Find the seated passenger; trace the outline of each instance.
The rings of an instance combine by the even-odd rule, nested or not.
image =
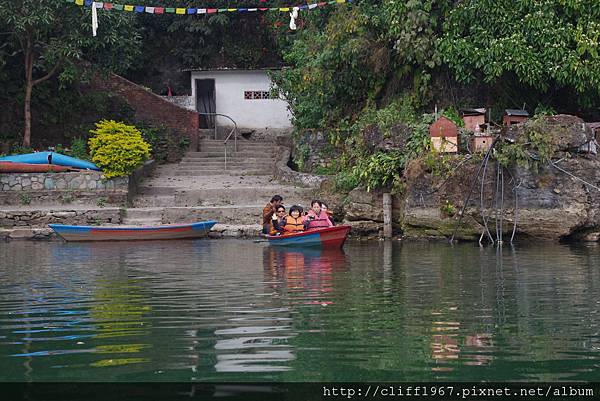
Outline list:
[[[305,219],[305,230],[320,228],[332,227],[333,225],[329,219],[326,212],[322,211],[321,206],[322,206],[321,202],[317,200],[313,200],[311,203],[311,209],[308,213]]]
[[[289,213],[284,223],[284,234],[289,234],[304,231],[304,219],[302,215],[303,209],[299,205],[295,205],[290,208]]]
[[[286,220],[285,212],[286,212],[285,206],[281,205],[277,205],[276,211],[273,215],[271,220],[271,224],[269,228],[269,235],[279,235],[283,233]]]
[[[335,223],[333,218],[333,214],[332,210],[329,209],[327,204],[325,202],[321,202],[322,206],[322,211],[324,211],[327,215],[333,227],[334,225],[335,227]]]

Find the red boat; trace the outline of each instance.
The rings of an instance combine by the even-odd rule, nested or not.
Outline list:
[[[71,167],[51,164],[35,164],[15,162],[5,161],[0,161],[0,173],[33,173],[54,172],[58,172],[79,171]]]
[[[346,225],[340,225],[331,227],[314,229],[302,232],[277,236],[266,236],[266,237],[271,245],[284,246],[321,247],[342,247],[352,226]]]

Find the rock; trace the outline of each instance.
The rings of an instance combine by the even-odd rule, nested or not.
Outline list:
[[[55,188],[55,184],[53,179],[51,178],[46,178],[44,182],[44,188],[48,190],[52,190]]]
[[[42,190],[44,187],[45,186],[41,183],[39,182],[35,182],[31,184],[31,188],[34,190]]]

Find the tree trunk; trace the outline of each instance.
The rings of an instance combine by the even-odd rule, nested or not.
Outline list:
[[[29,37],[27,39],[27,44],[25,50],[25,70],[26,78],[25,89],[24,112],[24,126],[23,147],[31,147],[31,109],[30,109],[33,84],[33,51],[32,44]]]

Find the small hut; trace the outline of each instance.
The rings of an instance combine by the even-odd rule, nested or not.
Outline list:
[[[471,142],[473,152],[487,152],[491,147],[494,140],[494,136],[490,135],[474,135]]]
[[[462,109],[461,113],[464,123],[465,129],[468,131],[477,132],[481,130],[481,126],[485,124],[485,120],[486,108],[477,108],[475,109]]]
[[[592,122],[590,123],[586,123],[587,128],[591,130],[593,133],[593,135],[597,142],[600,144],[600,122]]]
[[[454,153],[458,153],[458,128],[456,124],[446,117],[443,116],[439,118],[430,126],[429,131],[433,147],[437,152]]]
[[[516,109],[506,109],[503,118],[503,126],[509,126],[527,121],[529,118],[529,114],[526,110]]]

